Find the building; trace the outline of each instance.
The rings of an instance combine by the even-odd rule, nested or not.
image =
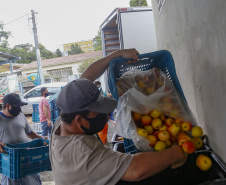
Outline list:
[[[85,53],[79,54],[61,57],[43,60],[42,61],[42,66],[43,70],[44,78],[52,78],[54,83],[55,82],[68,82],[69,80],[69,76],[79,74],[78,69],[78,68],[83,62],[90,61],[95,61],[101,58],[102,58],[102,51],[95,51],[97,52]],[[23,77],[24,76],[25,77],[33,73],[37,73],[37,61],[35,61],[31,63],[21,68],[20,69]]]
[[[70,47],[71,49],[71,45],[73,45],[78,44],[83,52],[86,53],[90,52],[94,52],[93,44],[92,40],[87,40],[85,41],[81,41],[73,43],[65,44],[63,46],[64,52],[67,52],[71,50]]]

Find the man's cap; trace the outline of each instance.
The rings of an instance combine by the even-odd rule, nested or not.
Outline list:
[[[72,113],[87,110],[100,113],[110,113],[115,109],[117,105],[117,101],[111,98],[106,98],[108,97],[101,96],[101,94],[97,87],[90,81],[86,79],[77,79],[67,84],[60,92],[56,100],[56,103],[60,108],[63,113]]]
[[[9,93],[11,94],[7,94],[3,99],[3,103],[6,104],[8,103],[13,106],[23,106],[29,104],[25,102],[22,102],[20,96],[18,94],[14,93]]]

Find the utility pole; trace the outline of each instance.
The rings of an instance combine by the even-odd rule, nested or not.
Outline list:
[[[42,64],[41,59],[39,46],[37,33],[37,29],[35,19],[35,14],[34,10],[31,10],[32,18],[33,27],[34,39],[35,43],[36,55],[37,60],[38,72],[38,85],[43,84],[44,84],[44,77],[42,68]]]

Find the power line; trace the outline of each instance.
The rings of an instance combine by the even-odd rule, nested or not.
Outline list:
[[[4,25],[4,26],[12,23],[26,16],[28,16],[28,14],[26,14],[16,19],[5,24]]]

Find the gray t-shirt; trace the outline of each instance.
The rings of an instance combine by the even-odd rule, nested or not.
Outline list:
[[[59,136],[59,132],[61,121],[61,119],[59,119],[55,122],[50,143],[50,157],[55,183],[57,185],[73,185],[77,184],[82,185],[113,185],[117,183],[122,177],[128,168],[133,159],[133,155],[117,152],[103,146],[94,136],[90,135],[80,134],[68,136]]]
[[[26,134],[30,134],[32,130],[23,113],[21,113],[16,117],[12,118],[10,117],[6,117],[1,111],[0,114],[0,142],[11,144],[13,144],[27,142],[29,141],[29,139]]]

